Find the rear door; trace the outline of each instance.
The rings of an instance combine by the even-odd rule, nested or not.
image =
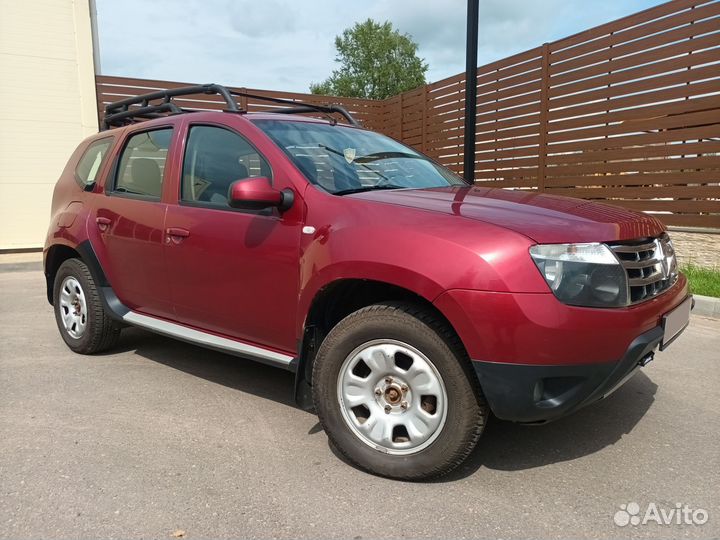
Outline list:
[[[171,176],[170,157],[174,134],[172,125],[132,131],[126,136],[111,173],[105,184],[105,195],[100,195],[94,223],[89,224],[99,230],[100,245],[95,247],[103,267],[118,298],[126,305],[132,309],[158,316],[172,317],[173,310],[164,257],[165,244],[164,225],[167,205],[163,200],[163,189]]]
[[[268,177],[278,189],[290,187],[282,178],[274,176],[272,167],[261,151],[250,142],[251,134],[243,133],[242,126],[230,127],[220,124],[193,122],[188,120],[182,168],[176,194],[178,204],[169,205],[167,212],[166,229],[176,233],[167,247],[166,253],[177,320],[202,329],[281,350],[295,350],[295,321],[299,282],[299,248],[303,202],[296,192],[294,207],[282,214],[275,209],[253,211],[233,209],[228,204],[228,188],[233,181],[260,176]]]

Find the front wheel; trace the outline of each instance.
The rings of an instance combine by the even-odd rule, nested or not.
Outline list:
[[[404,303],[382,303],[361,309],[342,320],[328,335],[318,351],[313,370],[313,396],[320,420],[332,443],[348,460],[373,473],[398,479],[417,480],[440,476],[457,467],[471,452],[483,430],[488,410],[466,355],[457,337],[448,326],[428,310]]]

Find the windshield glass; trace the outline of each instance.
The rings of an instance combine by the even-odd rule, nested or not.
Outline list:
[[[331,193],[339,195],[379,189],[424,188],[466,185],[463,180],[448,170],[434,163],[421,154],[388,137],[370,131],[337,125],[279,120],[255,120],[255,124],[283,149],[309,181]]]

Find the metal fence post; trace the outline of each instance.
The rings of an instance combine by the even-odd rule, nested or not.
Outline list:
[[[467,5],[466,63],[465,104],[463,166],[463,175],[466,181],[474,183],[475,179],[475,153],[477,116],[476,112],[477,100],[477,58],[479,14],[479,0],[468,0]]]

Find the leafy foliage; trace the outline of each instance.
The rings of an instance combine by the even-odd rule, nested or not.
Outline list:
[[[720,269],[716,268],[708,268],[697,266],[689,263],[682,268],[682,272],[685,273],[689,281],[691,292],[700,295],[715,297],[720,297]]]
[[[381,24],[369,19],[343,31],[341,36],[335,37],[335,44],[338,54],[335,61],[342,65],[324,82],[311,85],[310,89],[313,94],[320,94],[377,99],[384,99],[425,84],[425,76],[428,66],[417,54],[417,45],[410,36],[393,29],[392,24],[387,21]]]

